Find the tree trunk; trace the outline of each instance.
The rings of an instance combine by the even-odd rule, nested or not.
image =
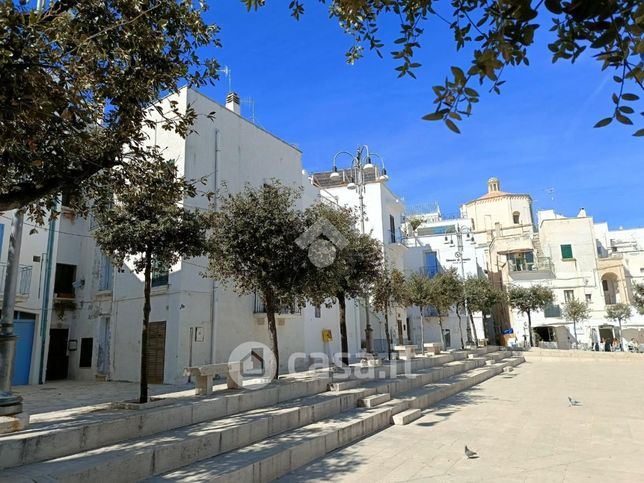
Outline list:
[[[443,328],[442,321],[442,317],[439,311],[439,324],[440,330],[441,342],[443,346],[443,350],[445,350],[447,349],[444,338]]]
[[[621,318],[619,319],[618,320],[620,329],[619,340],[619,346],[621,351],[623,351],[623,347],[622,343],[623,339],[622,332],[622,322]]]
[[[391,360],[392,352],[391,342],[391,338],[389,329],[388,308],[389,309],[387,305],[384,312],[385,318],[385,327],[387,346],[388,355],[388,359]]]
[[[421,353],[424,353],[424,324],[423,311],[423,307],[419,305],[420,315],[420,324],[421,344]]]
[[[533,338],[531,320],[531,314],[529,310],[527,313],[528,321],[529,339],[530,347],[534,347],[533,342]]]
[[[478,338],[476,328],[474,321],[473,314],[471,310],[469,312],[469,316],[473,333],[474,339],[475,347],[478,347]]]
[[[463,330],[462,329],[462,318],[459,311],[457,309],[456,313],[459,320],[459,328],[460,338],[462,350],[464,350]]]
[[[151,253],[145,252],[144,285],[144,295],[143,318],[143,323],[141,341],[140,381],[140,390],[139,403],[143,404],[148,402],[148,378],[147,369],[148,347],[148,334],[149,320],[151,309],[150,295],[151,289]]]
[[[578,345],[576,327],[576,320],[573,319],[573,327],[574,335],[575,349],[578,349]]]
[[[275,368],[270,368],[272,373],[269,377],[273,380],[278,379],[279,367],[280,367],[279,356],[278,339],[275,316],[277,311],[277,305],[273,295],[264,293],[264,297],[266,305],[266,310],[269,334],[271,345],[271,349],[274,356]]]
[[[346,366],[349,365],[349,357],[348,338],[346,320],[346,299],[344,291],[340,291],[336,296],[338,300],[339,308],[339,321],[340,329],[341,351],[341,358],[342,364]]]

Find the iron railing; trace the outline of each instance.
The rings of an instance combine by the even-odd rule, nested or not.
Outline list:
[[[298,305],[294,303],[290,305],[284,304],[279,307],[277,314],[282,315],[294,315],[301,314],[301,308],[297,306]],[[262,314],[266,313],[266,306],[264,301],[259,294],[255,294],[254,305],[254,314]]]
[[[510,272],[528,271],[526,272],[535,271],[554,271],[554,265],[549,257],[536,257],[533,261],[521,260],[508,260],[508,264]]]
[[[18,277],[17,294],[22,295],[27,295],[30,293],[32,272],[33,267],[29,265],[20,265],[19,270]],[[0,263],[0,295],[2,295],[4,291],[4,287],[5,281],[7,264],[3,262],[4,263]]]

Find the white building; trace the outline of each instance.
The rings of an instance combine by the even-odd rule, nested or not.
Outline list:
[[[403,243],[401,228],[403,222],[404,204],[403,200],[389,189],[387,182],[386,172],[375,166],[364,171],[364,191],[363,195],[364,217],[364,232],[382,243],[384,259],[387,267],[404,271],[406,247]],[[352,185],[358,175],[355,169],[338,169],[339,176],[335,178],[331,177],[332,171],[312,174],[311,182],[321,190],[321,195],[339,206],[349,207],[360,212],[360,197],[357,186]],[[350,353],[366,347],[367,314],[363,300],[349,300],[347,306],[353,306],[352,318],[347,317],[347,324],[349,328],[349,341]],[[384,314],[378,314],[371,307],[368,314],[373,339],[373,347],[376,352],[384,354],[387,350]],[[389,316],[390,335],[393,344],[407,336],[407,332],[405,311],[401,308],[391,309]]]
[[[454,269],[462,279],[484,275],[480,268],[483,252],[478,250],[474,240],[471,220],[464,218],[444,217],[437,205],[433,211],[413,209],[408,212],[405,228],[407,234],[405,243],[408,248],[405,257],[405,265],[407,273],[420,272],[431,278],[441,271]],[[440,342],[444,340],[447,347],[460,349],[468,340],[474,340],[469,328],[470,321],[461,307],[460,312],[460,320],[454,309],[442,317],[443,337],[441,337],[438,315],[435,308],[427,308],[422,316],[418,307],[409,307],[407,311],[413,334],[411,338],[414,344],[420,346],[421,342]],[[483,340],[485,332],[481,313],[475,313],[474,318],[478,338]],[[412,221],[418,226],[414,229],[411,225]],[[422,338],[420,332],[421,324],[423,328]]]
[[[606,223],[595,223],[582,207],[576,217],[566,217],[549,210],[538,211],[537,224],[533,224],[530,195],[501,192],[498,178],[488,180],[488,194],[462,206],[463,216],[471,218],[477,229],[475,233],[477,240],[487,245],[484,269],[497,287],[544,285],[554,290],[555,302],[542,311],[531,314],[533,331],[539,344],[546,347],[571,348],[575,342],[589,346],[602,339],[620,338],[617,323],[606,319],[606,307],[620,302],[632,304],[633,285],[644,280],[643,229],[610,231]],[[514,310],[507,311],[497,310],[495,315],[500,324],[496,331],[512,328],[513,334],[505,337],[522,344],[528,337],[527,316]],[[590,319],[578,325],[576,335],[572,323],[562,317],[563,303],[574,298],[589,303]],[[633,309],[633,316],[624,326],[624,339],[644,342],[644,319]]]

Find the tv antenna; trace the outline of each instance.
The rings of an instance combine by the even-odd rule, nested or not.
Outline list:
[[[225,67],[222,69],[218,69],[217,72],[220,72],[224,74],[228,81],[228,92],[232,92],[232,73],[231,69],[227,66],[223,66]]]

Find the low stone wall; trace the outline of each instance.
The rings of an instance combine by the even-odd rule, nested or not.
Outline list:
[[[534,348],[524,351],[512,351],[513,355],[523,355],[528,362],[531,360],[550,360],[554,361],[562,359],[572,359],[584,361],[631,361],[638,360],[644,362],[644,353],[618,352],[587,351],[581,350],[569,350],[547,349]]]

